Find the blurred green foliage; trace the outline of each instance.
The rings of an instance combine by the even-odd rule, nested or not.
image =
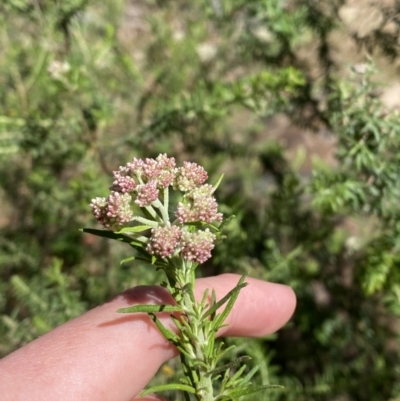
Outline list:
[[[399,77],[394,67],[399,60],[399,4],[392,2],[346,3],[340,0],[201,0],[196,2],[56,0],[4,0],[0,5],[0,201],[0,352],[3,356],[47,331],[133,285],[158,282],[160,277],[147,266],[119,261],[129,256],[129,249],[81,234],[78,228],[95,224],[88,207],[91,197],[103,196],[111,182],[111,172],[132,157],[152,157],[164,151],[180,160],[197,161],[206,167],[214,181],[224,171],[226,179],[217,192],[223,213],[237,215],[228,227],[228,239],[216,249],[213,261],[204,266],[203,275],[232,271],[290,284],[298,296],[297,312],[289,325],[274,336],[249,342],[240,341],[236,351],[252,355],[254,365],[263,362],[258,381],[285,384],[285,391],[265,394],[265,400],[394,400],[399,398],[400,232],[399,218],[400,116],[382,102],[382,92]],[[302,142],[312,134],[313,141],[329,141],[331,157],[313,157]],[[363,25],[350,16],[362,12],[372,14],[373,23]],[[169,380],[164,368],[156,380]],[[278,121],[287,122],[279,130]]]

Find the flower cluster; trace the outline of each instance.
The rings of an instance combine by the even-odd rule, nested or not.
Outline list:
[[[173,226],[170,225],[166,226],[162,226],[151,229],[151,236],[148,244],[146,250],[151,254],[160,256],[164,258],[169,257],[173,254],[178,246],[180,239],[182,235],[182,230],[177,226]]]
[[[132,198],[129,194],[112,191],[107,199],[98,197],[93,199],[90,204],[93,213],[97,220],[106,228],[111,228],[122,225],[132,220],[134,216],[130,205]]]
[[[211,257],[211,252],[214,247],[214,244],[216,237],[209,229],[192,232],[185,231],[175,225],[170,225],[168,226],[158,227],[151,230],[151,235],[146,250],[152,255],[162,256],[162,258],[171,257],[173,254],[178,253],[185,259],[194,262],[203,263]]]
[[[181,223],[185,223],[199,221],[210,223],[214,221],[222,221],[222,214],[218,212],[218,205],[214,197],[212,196],[214,189],[211,185],[207,184],[195,188],[184,195],[184,202],[180,202],[175,215]]]
[[[178,170],[176,177],[176,181],[175,186],[180,190],[185,192],[193,189],[202,184],[206,181],[208,177],[207,173],[202,166],[200,166],[195,163],[188,162],[184,162],[182,167]]]
[[[199,231],[192,233],[186,232],[182,235],[181,246],[182,247],[181,252],[183,258],[194,262],[203,263],[211,257],[211,251],[214,247],[214,243],[216,236],[207,229],[203,231]]]
[[[202,263],[210,257],[217,236],[208,229],[202,230],[195,227],[189,223],[201,222],[208,224],[222,221],[222,214],[218,212],[218,205],[213,195],[215,188],[208,184],[204,184],[209,176],[203,167],[191,162],[184,162],[182,167],[176,167],[175,158],[169,158],[166,154],[161,154],[156,158],[143,160],[135,158],[124,166],[113,172],[113,181],[108,198],[94,198],[90,204],[93,213],[97,220],[107,229],[117,231],[124,227],[131,227],[136,222],[141,222],[152,228],[149,237],[144,237],[144,247],[149,254],[165,258],[178,255],[185,259],[193,262]],[[182,195],[175,214],[176,220],[171,224],[169,210],[169,196],[168,192],[170,187]],[[135,206],[138,213],[134,213]],[[144,214],[142,208],[146,209]]]
[[[158,197],[159,189],[168,187],[173,184],[177,174],[176,164],[174,158],[169,158],[164,153],[155,159],[148,159],[143,160],[135,158],[125,166],[121,166],[118,170],[113,172],[114,178],[113,185],[111,189],[118,192],[127,193],[136,192],[141,200],[137,203],[142,207],[149,205]]]

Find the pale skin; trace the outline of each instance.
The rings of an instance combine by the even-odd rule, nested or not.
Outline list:
[[[70,401],[86,400],[101,401],[125,401],[138,400],[137,396],[165,361],[177,355],[177,351],[165,340],[146,314],[119,314],[116,309],[142,303],[163,304],[172,302],[170,295],[162,287],[150,286],[133,288],[104,304],[60,326],[4,358],[0,362],[0,392],[2,401],[40,401],[47,400]],[[275,332],[287,322],[294,312],[296,301],[294,293],[288,286],[270,283],[247,277],[249,285],[242,290],[228,318],[228,326],[218,334],[225,336],[260,337]],[[223,297],[239,281],[239,277],[233,273],[197,280],[195,291],[199,300],[206,288],[215,289],[218,299]],[[162,317],[163,324],[173,327],[167,315]],[[140,400],[155,400],[152,396]]]

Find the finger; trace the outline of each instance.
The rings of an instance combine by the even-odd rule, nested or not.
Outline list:
[[[73,400],[82,399],[128,401],[138,394],[165,361],[175,355],[176,351],[162,336],[146,314],[121,315],[115,311],[119,308],[141,303],[158,304],[172,303],[172,297],[162,287],[136,287],[111,301],[90,311],[50,332],[0,361],[0,394],[6,394],[5,400],[35,400],[52,399]],[[277,329],[289,319],[295,307],[295,298],[293,293],[288,287],[247,278],[249,285],[241,292],[228,320],[229,327],[225,331],[225,335],[235,335],[258,336],[265,335]],[[239,276],[230,274],[198,280],[196,286],[196,293],[200,298],[205,288],[214,288],[219,299],[226,294],[239,281]],[[169,324],[168,316],[162,317],[164,324]]]

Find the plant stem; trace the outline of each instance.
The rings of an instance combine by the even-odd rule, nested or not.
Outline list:
[[[152,226],[153,227],[157,227],[158,225],[158,223],[157,222],[153,220],[147,219],[144,217],[138,216],[134,216],[132,219],[132,221],[137,221],[146,225]]]
[[[153,202],[153,206],[158,208],[159,209],[161,213],[162,219],[164,222],[165,223],[169,222],[168,207],[169,206],[165,207],[163,204],[159,199],[157,199]]]
[[[181,299],[179,304],[185,312],[186,318],[186,324],[183,324],[180,333],[187,352],[195,357],[188,369],[196,369],[195,382],[191,384],[196,388],[196,397],[198,401],[214,401],[212,378],[209,374],[215,367],[215,362],[208,351],[210,344],[215,340],[210,336],[216,336],[214,332],[208,329],[210,326],[208,320],[203,320],[203,308],[201,304],[195,301],[193,289],[195,277],[195,270],[192,264],[183,262],[183,268],[179,277],[179,281],[182,291]]]

